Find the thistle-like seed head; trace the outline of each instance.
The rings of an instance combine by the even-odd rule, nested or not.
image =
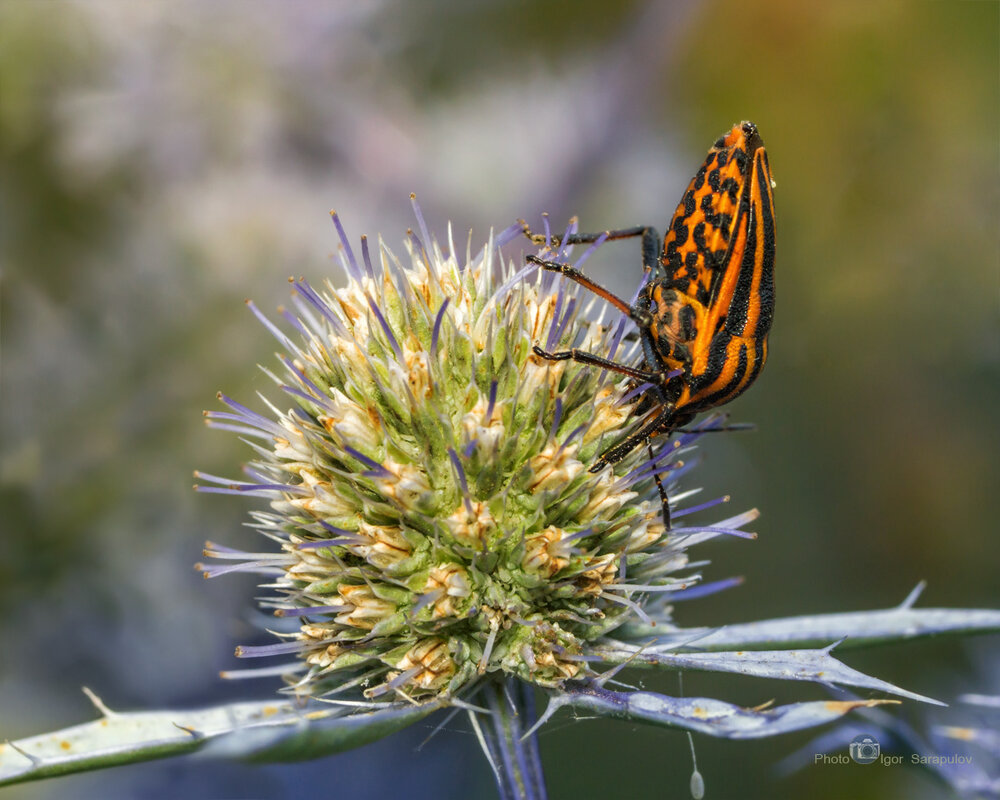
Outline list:
[[[587,646],[631,619],[649,621],[644,604],[666,622],[670,590],[688,587],[698,576],[670,577],[687,564],[681,537],[664,531],[653,473],[669,484],[685,439],[673,442],[652,462],[643,447],[596,475],[587,470],[602,452],[636,428],[641,393],[620,376],[568,360],[552,362],[532,353],[535,343],[551,350],[573,347],[634,362],[640,357],[621,343],[623,320],[607,325],[585,320],[576,286],[559,277],[503,263],[495,240],[461,265],[451,245],[446,253],[424,233],[427,248],[412,234],[402,261],[380,242],[376,269],[365,244],[362,267],[344,241],[345,286],[318,291],[302,280],[293,282],[294,313],[283,313],[292,331],[287,335],[251,307],[283,345],[282,373],[272,376],[284,394],[266,418],[225,397],[231,411],[209,413],[210,424],[256,438],[248,482],[236,484],[202,475],[220,490],[267,497],[271,510],[253,513],[256,527],[281,548],[277,553],[243,553],[212,545],[207,554],[243,562],[235,567],[203,566],[207,576],[240,568],[269,574],[267,606],[301,623],[279,646],[241,649],[241,656],[295,653],[300,660],[288,668],[295,691],[320,695],[359,686],[368,698],[400,693],[414,699],[456,694],[484,673],[506,672],[548,688],[588,673]],[[514,238],[511,228],[497,240]]]

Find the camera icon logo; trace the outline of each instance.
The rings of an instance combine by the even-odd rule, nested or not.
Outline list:
[[[870,764],[878,760],[880,756],[880,744],[871,734],[860,734],[853,739],[849,746],[849,754],[852,760],[859,764]]]

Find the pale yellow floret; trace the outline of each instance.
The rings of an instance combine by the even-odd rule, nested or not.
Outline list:
[[[603,591],[604,584],[614,583],[618,570],[618,556],[612,552],[598,557],[592,561],[591,567],[576,578],[576,584],[581,592],[589,594],[600,595]]]
[[[367,326],[362,322],[355,326],[354,333],[357,338],[351,339],[331,335],[329,338],[328,351],[330,359],[341,364],[346,373],[358,375],[365,375],[368,369],[368,359],[362,344],[368,340]]]
[[[471,515],[464,501],[459,503],[454,512],[443,520],[450,530],[453,537],[461,543],[479,548],[485,543],[496,529],[496,521],[492,513],[486,504],[482,502],[474,502],[470,503],[472,511]]]
[[[382,466],[389,474],[379,474],[373,477],[373,481],[386,497],[396,501],[399,505],[412,507],[420,504],[431,490],[426,474],[420,465],[399,463],[391,459],[387,459],[382,462]]]
[[[414,398],[418,400],[424,400],[430,397],[432,393],[432,387],[429,355],[422,350],[411,349],[410,347],[404,347],[405,370],[401,368],[402,376]],[[419,344],[415,337],[412,337],[412,343]]]
[[[379,569],[385,569],[411,556],[412,548],[402,535],[402,530],[397,526],[375,526],[362,521],[359,525],[357,534],[364,539],[364,543],[346,545],[349,551],[364,559]]]
[[[583,522],[589,522],[595,519],[607,519],[624,504],[636,498],[637,494],[631,491],[623,490],[617,486],[618,479],[608,472],[600,474],[597,480],[591,484],[590,496],[588,502],[579,512],[578,519]]]
[[[579,663],[558,658],[551,648],[534,652],[535,667],[536,671],[550,674],[555,673],[556,679],[550,678],[548,683],[553,684],[560,680],[571,680],[579,674],[581,667]]]
[[[351,605],[351,609],[337,615],[335,619],[340,624],[370,630],[378,623],[395,612],[396,608],[392,602],[376,597],[369,585],[351,585],[343,584],[338,587],[338,592],[346,605]]]
[[[486,420],[486,413],[489,409],[488,397],[480,396],[471,410],[462,417],[460,424],[467,441],[475,441],[480,452],[488,454],[493,452],[506,440],[507,432],[503,422],[503,411],[505,404],[500,402],[496,402],[489,418]]]
[[[666,530],[658,511],[650,511],[640,517],[640,521],[635,525],[628,539],[627,551],[636,552],[644,549],[660,539],[664,534]]]
[[[525,542],[525,554],[522,560],[522,566],[528,571],[550,577],[554,575],[562,569],[569,563],[568,548],[562,543],[566,533],[561,529],[550,525],[545,529],[528,537]]]
[[[434,691],[443,686],[456,670],[456,666],[448,651],[447,642],[443,639],[431,637],[421,640],[410,649],[396,665],[399,672],[404,672],[418,666],[421,670],[408,680],[408,684],[425,691]],[[389,673],[391,678],[400,673]]]
[[[364,453],[374,452],[384,444],[381,420],[373,408],[367,408],[350,399],[340,389],[333,389],[328,400],[330,408],[329,413],[318,416],[318,421],[342,443],[347,443]]]
[[[435,593],[439,597],[433,602],[431,614],[434,619],[453,617],[458,616],[459,612],[455,604],[457,599],[464,599],[470,596],[471,590],[468,574],[459,564],[447,563],[431,569],[424,590],[425,594]]]
[[[293,508],[297,508],[319,519],[338,521],[356,516],[357,510],[355,501],[348,497],[341,496],[337,491],[335,485],[327,481],[323,481],[310,469],[302,469],[297,473],[302,480],[302,484],[310,491],[311,495],[290,497],[287,501]]]
[[[575,445],[562,446],[551,440],[541,452],[531,458],[529,464],[534,476],[528,486],[531,491],[542,491],[555,488],[564,488],[587,468],[575,456],[577,449]]]
[[[627,425],[632,417],[634,406],[630,404],[620,404],[619,400],[622,395],[624,386],[615,386],[606,383],[596,393],[594,399],[594,413],[590,424],[583,437],[584,443],[588,443],[611,431],[617,432]]]

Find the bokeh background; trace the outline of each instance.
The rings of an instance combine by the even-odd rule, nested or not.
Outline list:
[[[204,429],[200,415],[220,389],[248,401],[269,383],[254,364],[269,361],[275,344],[243,306],[247,296],[269,311],[287,299],[286,276],[326,277],[337,241],[326,212],[336,207],[352,236],[380,233],[397,245],[412,222],[408,194],[415,191],[434,232],[453,222],[456,240],[548,211],[556,222],[578,213],[586,230],[653,222],[662,229],[711,141],[736,121],[751,118],[762,130],[778,185],[778,300],[768,368],[731,413],[759,430],[706,440],[696,480],[710,494],[731,493],[734,509],[761,507],[760,539],[707,545],[708,577],[746,576],[742,587],[677,609],[682,624],[717,624],[801,613],[888,607],[926,578],[925,606],[985,607],[998,605],[998,401],[1000,397],[1000,180],[1000,3],[916,0],[803,4],[799,0],[674,2],[419,2],[0,1],[0,256],[2,260],[0,526],[0,738],[17,738],[91,718],[79,686],[88,684],[114,708],[178,707],[272,693],[275,684],[223,683],[216,671],[234,666],[233,645],[257,640],[252,583],[235,577],[206,582],[191,568],[206,538],[250,547],[242,501],[191,493],[191,469],[234,475],[248,453],[235,437]],[[303,765],[255,767],[176,760],[9,789],[9,800],[60,798],[490,797],[491,779],[468,730],[456,722],[418,751],[429,724],[347,755]],[[541,736],[552,797],[684,797],[690,769],[686,740],[674,732],[559,716]],[[751,744],[697,740],[699,763],[713,797],[948,797],[931,778],[908,769],[815,767],[781,780],[773,763],[810,739],[805,733]],[[849,664],[927,695],[1000,690],[999,646],[946,640],[844,655]],[[748,704],[825,696],[817,689],[690,674],[683,689]],[[630,294],[639,278],[637,245],[606,247],[587,268],[619,293]],[[676,694],[676,678],[639,677],[646,686]]]

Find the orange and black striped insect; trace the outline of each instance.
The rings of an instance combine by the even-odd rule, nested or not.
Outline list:
[[[625,375],[642,384],[650,384],[638,411],[647,417],[637,431],[605,452],[589,469],[594,473],[620,460],[655,435],[667,435],[692,420],[697,413],[722,405],[744,392],[760,373],[767,357],[767,338],[773,318],[775,237],[771,172],[762,140],[754,124],[743,121],[717,140],[685,192],[662,242],[653,227],[641,226],[607,232],[607,240],[641,237],[646,280],[634,305],[622,300],[568,264],[527,256],[527,260],[577,282],[627,314],[636,324],[644,361],[636,368],[576,348],[552,353],[535,346],[534,353],[548,360],[574,360]],[[571,234],[553,238],[556,245],[594,242],[606,234]],[[665,520],[669,526],[669,506],[656,471]],[[525,232],[535,243],[544,243],[544,237],[534,236],[524,224]]]

